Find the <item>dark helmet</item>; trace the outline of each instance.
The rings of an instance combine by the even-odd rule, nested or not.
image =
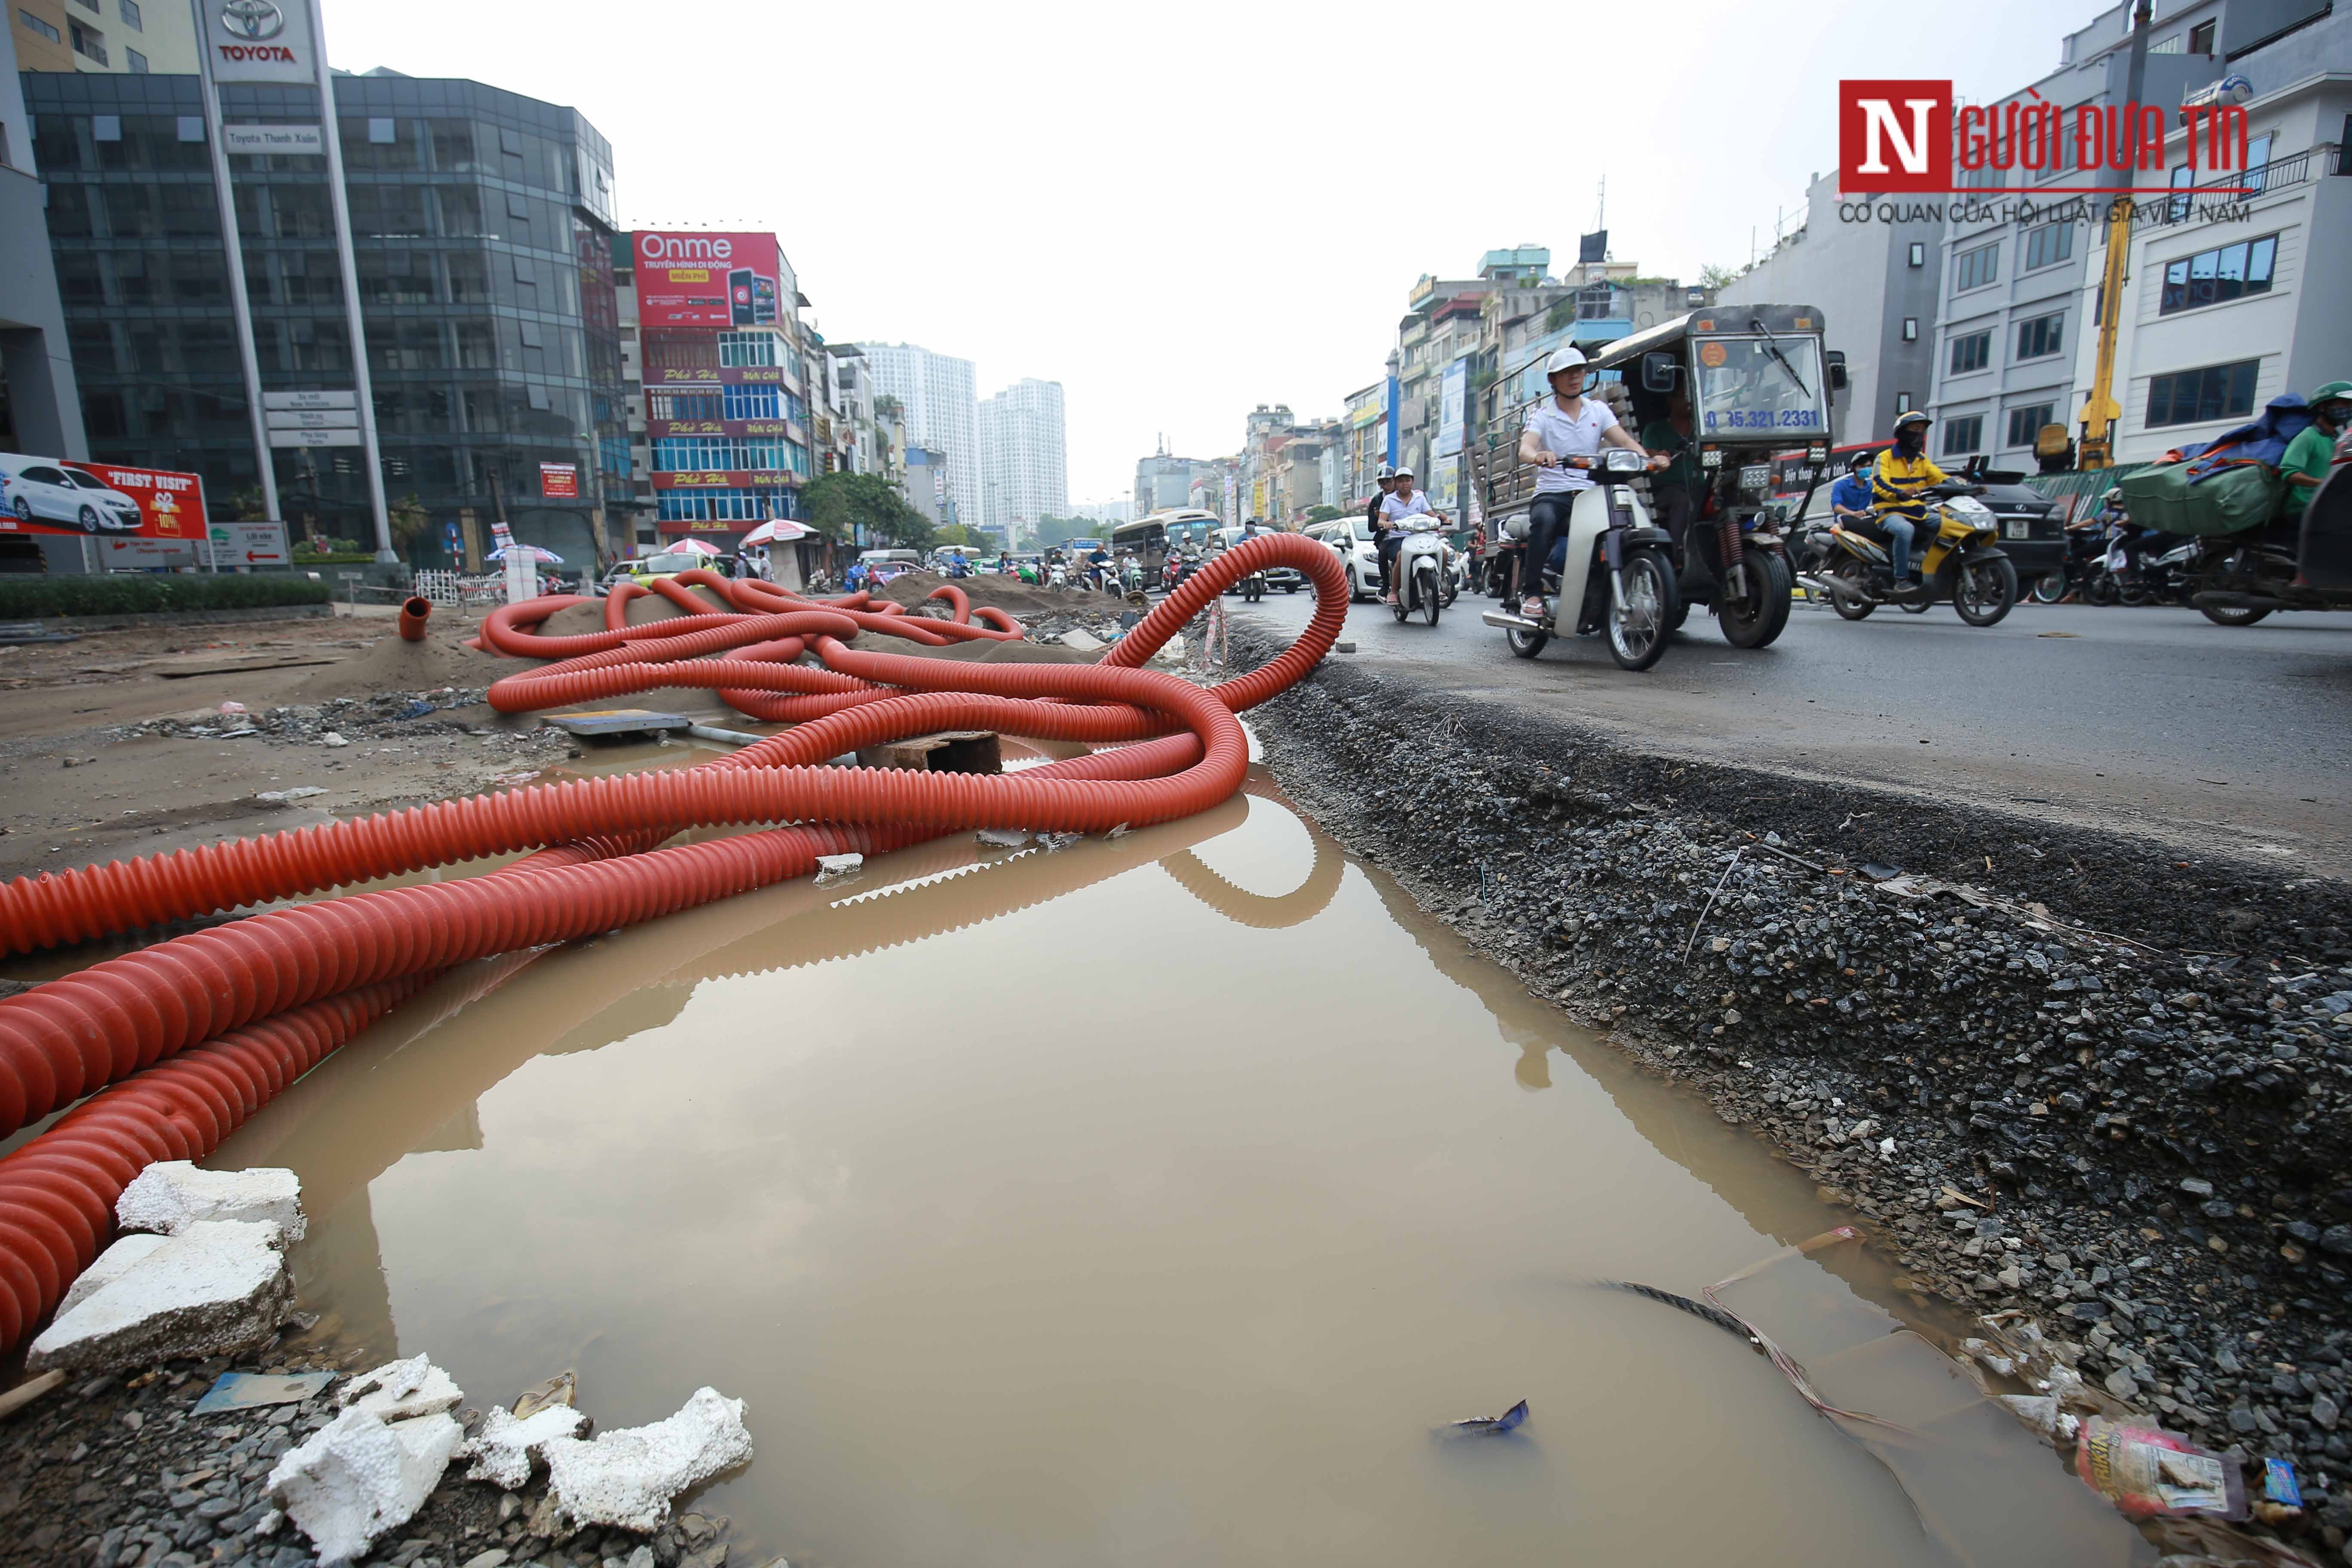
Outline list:
[[[1925,411],[1912,410],[1898,416],[1894,424],[1895,433],[1899,437],[1908,426],[1916,426],[1923,430],[1933,422],[1931,418]]]
[[[1872,467],[1875,464],[1876,452],[1865,450],[1853,454],[1846,465],[1848,472],[1860,472]]]

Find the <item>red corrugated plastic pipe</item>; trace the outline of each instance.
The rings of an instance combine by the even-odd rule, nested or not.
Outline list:
[[[176,937],[0,1000],[0,1136],[110,1084],[131,1079],[0,1164],[0,1343],[13,1342],[45,1313],[100,1242],[114,1196],[146,1161],[212,1147],[228,1128],[425,975],[473,958],[593,935],[811,871],[819,853],[884,851],[961,827],[1097,831],[1189,815],[1230,796],[1245,773],[1246,743],[1233,716],[1300,678],[1328,652],[1348,609],[1344,573],[1330,552],[1296,536],[1273,535],[1226,551],[1164,603],[1097,666],[989,665],[865,652],[843,646],[842,630],[994,636],[988,628],[802,601],[763,584],[722,584],[740,611],[568,639],[527,634],[551,612],[530,604],[492,616],[485,641],[571,657],[569,679],[633,690],[681,683],[786,691],[809,674],[853,681],[855,706],[765,740],[712,765],[520,790],[133,862],[15,880],[0,889],[0,941],[16,952],[520,848],[537,852],[487,876],[325,900]],[[1280,563],[1299,566],[1315,581],[1318,608],[1300,641],[1260,670],[1208,690],[1139,667],[1231,580]],[[1004,776],[813,766],[861,747],[946,727],[988,728],[1042,739],[1136,743]],[[662,849],[650,847],[686,826],[768,822],[801,825]],[[825,671],[778,662],[785,647],[819,653]],[[773,654],[767,658],[673,658],[727,647]]]
[[[400,612],[397,627],[400,637],[404,641],[416,642],[425,640],[432,605],[431,601],[420,595],[414,595],[404,600]]]

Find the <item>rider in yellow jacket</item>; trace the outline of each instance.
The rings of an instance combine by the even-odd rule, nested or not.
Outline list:
[[[1913,410],[1896,418],[1894,433],[1895,445],[1882,452],[1870,479],[1876,524],[1888,535],[1890,565],[1895,593],[1906,593],[1909,587],[1910,551],[1916,528],[1926,521],[1927,503],[1922,493],[1948,477],[1925,453],[1926,435],[1931,421],[1926,413]]]

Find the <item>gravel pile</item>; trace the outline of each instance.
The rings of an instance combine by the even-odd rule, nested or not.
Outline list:
[[[106,731],[110,742],[157,735],[198,740],[235,739],[268,744],[333,749],[370,742],[491,746],[533,757],[564,754],[573,745],[568,734],[551,727],[513,728],[497,725],[498,716],[484,706],[486,692],[481,689],[444,688],[427,690],[379,692],[364,698],[338,697],[315,705],[281,706],[253,713],[223,713],[199,721],[185,715],[165,716]]]
[[[1666,1073],[1704,1086],[1727,1121],[1754,1126],[1862,1215],[1920,1293],[2038,1320],[2063,1358],[2118,1402],[2244,1458],[2287,1458],[2301,1466],[2329,1548],[2352,1526],[2351,1314],[2345,1290],[2352,1249],[2352,889],[2267,868],[2178,861],[2158,847],[1984,811],[1643,755],[1543,718],[1447,700],[1331,664],[1253,716],[1288,791],[1535,989]],[[1235,664],[1275,652],[1234,629]]]
[[[299,1531],[273,1507],[265,1485],[276,1459],[334,1417],[333,1384],[304,1403],[200,1415],[190,1409],[232,1362],[176,1362],[134,1376],[103,1375],[68,1384],[0,1427],[0,1564],[87,1564],[96,1568],[307,1568],[319,1560]],[[730,1554],[730,1520],[687,1511],[653,1536],[615,1530],[565,1531],[551,1523],[543,1475],[520,1493],[464,1480],[463,1461],[453,1465],[415,1517],[378,1543],[360,1563],[410,1568],[720,1568],[771,1563],[771,1559]],[[254,1368],[274,1374],[366,1365],[367,1352],[323,1349]],[[470,1434],[481,1415],[467,1409],[459,1417]]]

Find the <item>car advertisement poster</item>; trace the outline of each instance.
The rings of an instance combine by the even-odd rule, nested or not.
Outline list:
[[[779,320],[780,279],[786,276],[774,236],[747,233],[638,231],[631,235],[640,325],[645,328],[691,327],[723,329],[776,325]]]
[[[195,474],[0,453],[0,532],[145,537],[159,540],[193,542],[207,538],[208,521],[201,478]]]

